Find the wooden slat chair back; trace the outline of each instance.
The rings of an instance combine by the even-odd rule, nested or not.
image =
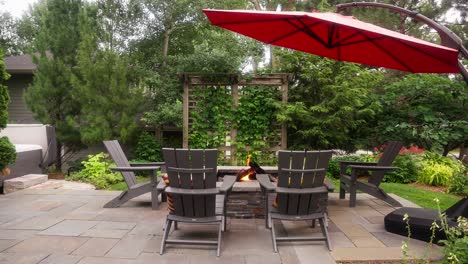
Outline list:
[[[217,159],[218,151],[215,149],[168,149],[164,148],[163,153],[164,159],[166,163],[169,182],[169,187],[187,189],[205,189],[216,188],[217,175]],[[216,198],[216,194],[206,195],[172,194],[175,210],[173,214],[183,217],[206,217],[215,216]]]
[[[327,167],[332,156],[332,151],[279,151],[278,156],[278,187],[289,188],[311,188],[323,186]],[[326,212],[327,194],[314,195],[312,194],[278,194],[278,205],[277,209],[279,214],[298,215],[306,215],[312,213]]]
[[[117,166],[118,167],[130,167],[130,164],[126,157],[126,156],[117,140],[110,140],[108,141],[104,141],[104,144],[109,154]],[[121,173],[128,187],[129,188],[137,183],[136,178],[134,172],[128,171],[122,171]]]
[[[403,145],[403,143],[398,141],[390,141],[385,148],[384,151],[379,159],[377,163],[377,166],[391,166],[393,162],[397,156],[400,150]],[[385,171],[375,171],[372,173],[372,177],[369,178],[368,182],[373,184],[377,186],[381,183],[385,175]]]

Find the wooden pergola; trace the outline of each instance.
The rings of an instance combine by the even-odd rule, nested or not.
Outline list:
[[[247,76],[243,76],[235,74],[230,74],[206,75],[194,73],[183,73],[182,78],[184,92],[183,101],[183,148],[190,148],[189,136],[192,125],[192,117],[191,113],[197,108],[197,101],[193,95],[195,90],[197,89],[215,86],[225,88],[227,92],[231,94],[233,103],[232,108],[236,108],[239,103],[240,93],[242,87],[249,86],[265,86],[265,88],[278,89],[281,93],[281,102],[285,104],[288,100],[288,90],[291,79],[291,74],[282,73]],[[287,148],[287,132],[286,125],[283,124],[271,129],[277,129],[279,135],[277,142],[271,142],[273,147],[265,150],[275,152],[278,150]],[[230,165],[237,165],[236,154],[236,147],[226,141],[226,144],[217,147],[219,151],[224,152],[224,157],[230,160]],[[225,136],[229,137],[231,142],[235,142],[237,134],[237,127],[230,127]],[[248,146],[244,149],[249,150]]]

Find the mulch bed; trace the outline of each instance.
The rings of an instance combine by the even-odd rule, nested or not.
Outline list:
[[[424,190],[426,190],[434,192],[446,193],[447,187],[441,186],[432,186],[419,183],[415,183],[417,182],[413,183],[407,184]]]

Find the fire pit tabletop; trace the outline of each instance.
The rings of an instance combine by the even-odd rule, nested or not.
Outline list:
[[[231,174],[236,175],[236,174],[239,170],[249,168],[246,166],[217,166],[218,174],[225,175]],[[261,168],[268,174],[272,174],[277,175],[278,171],[278,167],[276,166],[262,166]],[[325,176],[324,184],[327,188],[329,192],[334,192],[335,188],[334,184],[326,177]]]
[[[218,166],[217,169],[219,174],[235,174],[240,170],[250,168],[247,166]],[[268,174],[277,174],[278,170],[278,167],[276,166],[262,166],[261,168]]]

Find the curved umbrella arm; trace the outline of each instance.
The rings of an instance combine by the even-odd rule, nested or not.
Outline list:
[[[430,27],[436,30],[441,38],[441,45],[452,48],[459,50],[462,55],[468,60],[468,50],[463,46],[462,41],[455,33],[446,27],[436,22],[417,12],[408,10],[403,8],[387,4],[382,3],[364,2],[354,2],[352,3],[340,4],[336,6],[336,12],[339,12],[344,9],[352,7],[374,7],[383,8],[391,10],[395,12],[404,14],[420,22],[424,23]],[[459,60],[458,68],[464,79],[468,84],[468,73],[466,69],[463,64]]]

